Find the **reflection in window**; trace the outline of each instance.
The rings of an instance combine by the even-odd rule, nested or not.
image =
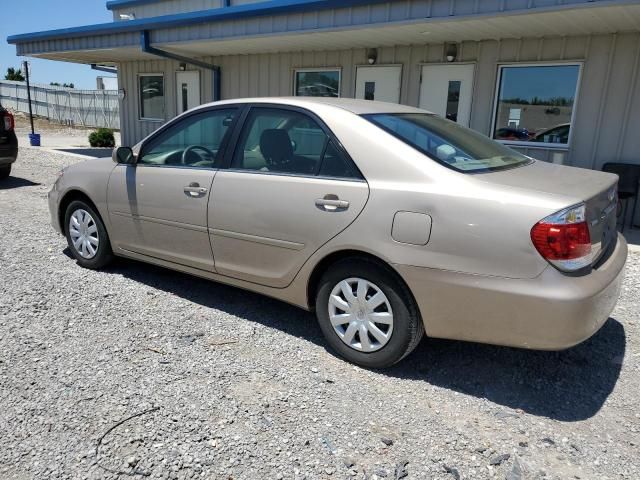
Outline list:
[[[296,71],[295,76],[295,96],[325,97],[340,97],[340,70],[329,70],[305,71]]]
[[[139,75],[140,118],[144,119],[164,120],[165,116],[164,111],[164,77],[161,75]]]
[[[168,128],[144,145],[143,151],[137,163],[141,164],[159,166],[172,166],[206,168],[212,168],[216,166],[219,159],[219,150],[225,136],[237,113],[237,109],[222,109],[203,112],[191,115]]]
[[[375,82],[365,82],[365,94],[364,99],[372,101],[375,100],[375,89],[376,85]]]
[[[452,121],[457,122],[458,116],[460,97],[461,81],[449,81],[447,104],[446,118]]]
[[[500,75],[494,135],[495,139],[503,140],[563,144],[568,144],[580,69],[579,65],[543,65],[541,66],[504,66],[500,68]]]

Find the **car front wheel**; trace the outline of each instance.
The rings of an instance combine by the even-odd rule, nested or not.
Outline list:
[[[90,269],[98,269],[104,267],[113,259],[113,255],[106,229],[100,217],[91,205],[81,200],[77,200],[70,203],[65,213],[65,233],[69,247],[74,257],[81,266]]]
[[[349,361],[367,368],[382,368],[389,367],[403,359],[415,349],[424,334],[424,327],[413,298],[407,288],[394,273],[374,262],[364,259],[341,261],[332,266],[322,277],[316,300],[316,312],[320,326],[328,342],[334,351]]]

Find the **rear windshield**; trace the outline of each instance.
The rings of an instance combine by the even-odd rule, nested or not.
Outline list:
[[[462,172],[480,173],[512,168],[530,163],[531,159],[483,135],[449,120],[431,114],[411,113],[400,113],[398,114],[374,114],[362,115],[366,119],[433,159],[446,166]]]

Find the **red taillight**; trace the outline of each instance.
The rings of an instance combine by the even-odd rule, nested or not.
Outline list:
[[[8,112],[5,112],[3,116],[4,124],[4,128],[6,131],[10,131],[14,129],[15,125],[14,118],[12,114]]]
[[[585,205],[580,205],[557,213],[544,219],[533,227],[531,231],[531,239],[538,252],[547,260],[560,269],[567,271],[574,271],[591,264],[591,242],[589,230],[585,215]]]

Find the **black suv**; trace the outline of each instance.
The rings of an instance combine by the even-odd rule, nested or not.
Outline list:
[[[16,161],[18,152],[18,141],[14,130],[15,124],[13,115],[0,105],[0,180],[8,177],[11,171],[11,165]]]

